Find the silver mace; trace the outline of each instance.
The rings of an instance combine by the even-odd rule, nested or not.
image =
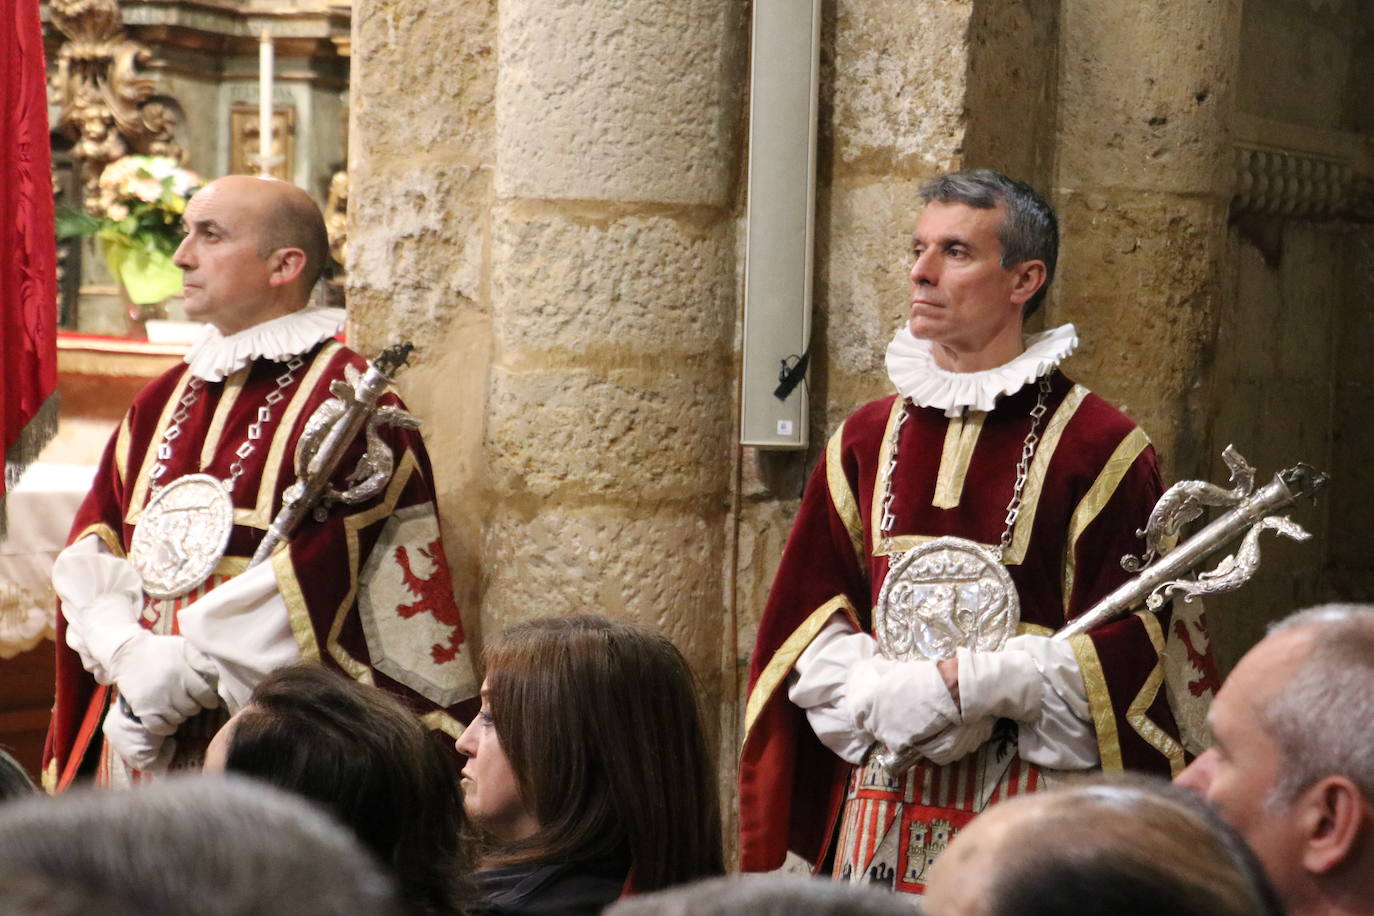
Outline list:
[[[250,561],[250,568],[265,560],[279,543],[289,539],[312,511],[317,521],[323,521],[333,502],[358,503],[378,493],[390,478],[395,457],[377,432],[381,425],[394,425],[413,429],[419,427],[419,419],[396,407],[377,407],[377,403],[407,359],[414,346],[408,342],[385,348],[362,374],[350,366],[345,369],[346,380],[332,381],[330,390],[334,397],[321,404],[310,418],[297,445],[295,456],[296,481],[283,494],[282,506]],[[360,432],[366,432],[367,449],[349,479],[354,485],[341,492],[330,487],[331,478],[345,454]]]
[[[1173,593],[1189,602],[1197,595],[1225,593],[1238,588],[1252,577],[1260,565],[1259,535],[1268,528],[1300,542],[1312,536],[1292,519],[1276,514],[1303,497],[1314,496],[1329,480],[1329,476],[1302,462],[1277,473],[1271,482],[1258,490],[1254,489],[1255,471],[1231,444],[1222,451],[1234,485],[1230,491],[1204,481],[1182,481],[1169,488],[1153,508],[1145,529],[1136,533],[1146,539],[1146,551],[1141,557],[1123,556],[1122,567],[1137,574],[1054,634],[1056,640],[1068,640],[1135,611],[1142,603],[1152,611],[1159,610]],[[917,761],[914,746],[893,749],[875,743],[872,760],[892,773],[901,772]],[[1231,508],[1193,535],[1170,549],[1182,526],[1200,516],[1206,506]],[[1245,532],[1237,552],[1226,555],[1214,569],[1198,574],[1195,579],[1180,578]],[[976,627],[963,635],[976,636]]]
[[[1065,640],[1132,612],[1143,599],[1149,610],[1158,610],[1172,594],[1179,594],[1188,603],[1194,596],[1229,592],[1248,582],[1260,565],[1259,534],[1268,528],[1300,542],[1312,536],[1293,520],[1276,514],[1301,498],[1314,495],[1329,481],[1329,476],[1303,463],[1278,472],[1270,483],[1254,491],[1255,471],[1230,444],[1222,453],[1235,485],[1230,491],[1202,481],[1183,481],[1169,488],[1154,507],[1145,530],[1136,533],[1146,538],[1147,549],[1143,557],[1123,557],[1122,566],[1137,574],[1054,634],[1054,639]],[[1200,516],[1204,506],[1229,506],[1233,507],[1171,550],[1167,546],[1182,526]],[[1195,579],[1180,578],[1245,531],[1241,545],[1234,554],[1228,554],[1214,569],[1198,574]]]

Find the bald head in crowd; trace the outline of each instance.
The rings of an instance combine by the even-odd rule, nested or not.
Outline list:
[[[320,210],[301,188],[276,179],[231,174],[212,182],[193,196],[182,219],[187,235],[173,256],[174,263],[183,270],[184,307],[189,317],[212,324],[226,336],[305,307],[329,257],[327,233]]]
[[[960,832],[932,869],[921,910],[927,916],[1144,916],[1281,916],[1282,910],[1258,863],[1237,835],[1196,798],[1161,781],[1128,777],[1105,781],[1080,781],[1052,791],[1017,797],[987,810]]]
[[[1208,717],[1214,744],[1178,777],[1177,782],[1206,797],[1255,849],[1291,914],[1374,914],[1374,701],[1374,605],[1328,605],[1297,613],[1279,623],[1238,664],[1218,693]]]

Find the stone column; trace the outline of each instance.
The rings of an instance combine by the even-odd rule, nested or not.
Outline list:
[[[732,630],[721,585],[734,385],[730,356],[735,308],[735,239],[739,122],[745,85],[743,5],[732,0],[562,0],[502,0],[500,14],[491,249],[493,353],[489,387],[482,498],[488,513],[483,551],[482,628],[488,633],[519,619],[583,611],[629,616],[659,628],[683,649],[702,679],[708,710],[720,708],[722,642]]]
[[[1227,121],[1237,64],[1240,0],[1170,5],[1166,16],[1156,5],[1066,0],[1060,10],[1059,129],[1055,196],[1063,237],[1059,276],[1047,310],[1048,323],[1076,322],[1083,344],[1071,367],[1077,378],[1132,414],[1156,443],[1168,479],[1205,470],[1206,375],[1215,334],[1231,183]]]
[[[411,339],[418,347],[398,382],[399,391],[424,424],[422,429],[434,467],[446,548],[468,632],[474,634],[479,591],[482,504],[479,497],[491,329],[489,252],[496,61],[496,0],[408,0],[403,5],[381,0],[358,0],[353,4],[350,133],[349,279],[350,343],[368,356],[398,340]]]

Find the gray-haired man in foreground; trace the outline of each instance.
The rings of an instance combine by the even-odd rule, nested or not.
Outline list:
[[[1280,622],[1242,659],[1215,698],[1208,718],[1215,744],[1176,779],[1208,799],[1253,847],[1293,916],[1320,914],[1374,914],[1374,715],[1374,605],[1328,605],[1299,612]]]

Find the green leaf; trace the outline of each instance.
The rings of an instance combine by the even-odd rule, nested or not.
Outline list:
[[[68,205],[64,205],[58,209],[55,215],[55,232],[57,239],[63,240],[75,237],[96,235],[105,222],[79,208]]]

